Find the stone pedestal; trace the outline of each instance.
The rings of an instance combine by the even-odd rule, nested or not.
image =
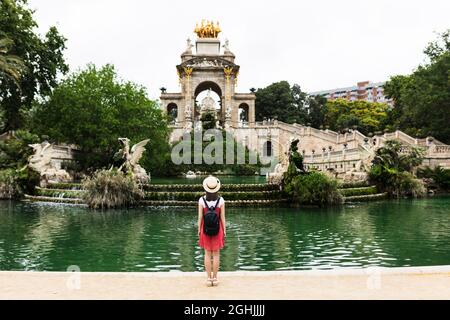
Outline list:
[[[219,55],[220,53],[220,40],[216,38],[198,38],[196,41],[196,51],[197,55]]]

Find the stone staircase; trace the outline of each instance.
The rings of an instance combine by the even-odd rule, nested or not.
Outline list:
[[[222,186],[220,194],[227,200],[227,205],[234,206],[276,206],[286,204],[287,200],[283,198],[282,193],[278,186],[266,184],[229,184]],[[140,201],[140,205],[147,206],[178,206],[195,207],[199,199],[204,193],[201,185],[178,184],[166,185],[151,184],[144,186],[145,198]],[[82,194],[86,191],[82,190],[81,184],[50,184],[45,188],[37,187],[34,195],[26,195],[26,199],[31,201],[50,202],[77,204],[83,204]]]
[[[363,183],[358,184],[352,183],[354,184],[342,184],[339,189],[342,195],[343,195],[344,203],[355,202],[364,202],[384,199],[387,198],[387,193],[379,193],[376,186],[370,186]]]
[[[266,207],[267,206],[289,206],[290,204],[277,185],[263,184],[229,184],[223,185],[220,194],[227,200],[227,205],[239,207],[252,206]],[[144,186],[145,198],[139,202],[141,206],[174,206],[193,207],[197,206],[197,201],[204,193],[201,185],[177,184],[165,185],[152,184]],[[37,187],[33,195],[26,195],[26,199],[30,201],[43,202],[50,202],[72,204],[83,204],[82,196],[85,191],[82,188],[81,184],[71,183],[59,183],[57,184],[50,184],[45,188]],[[357,202],[384,199],[386,197],[386,193],[378,193],[376,187],[363,184],[344,184],[340,186],[340,190],[344,198],[344,202]]]

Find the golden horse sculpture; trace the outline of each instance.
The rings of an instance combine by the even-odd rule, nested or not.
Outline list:
[[[219,24],[217,21],[215,25],[213,21],[206,21],[203,19],[200,26],[199,26],[197,22],[194,32],[196,33],[199,38],[217,38],[219,34],[221,31]]]

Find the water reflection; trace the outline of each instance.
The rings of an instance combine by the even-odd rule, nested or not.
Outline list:
[[[320,209],[246,208],[227,208],[228,225],[226,247],[221,254],[221,270],[281,270],[322,269],[376,266],[437,265],[450,264],[450,198],[435,198],[437,199],[389,201],[346,206],[342,208]],[[0,205],[0,270],[39,270],[62,271],[71,265],[77,265],[84,271],[203,271],[203,253],[197,244],[196,211],[191,209],[175,208],[146,208],[129,210],[93,211],[82,207],[48,204],[38,204],[3,201]]]

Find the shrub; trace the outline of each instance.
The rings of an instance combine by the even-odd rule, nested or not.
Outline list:
[[[256,174],[254,173],[259,171],[259,167],[257,165],[245,164],[237,164],[233,166],[232,171],[235,175],[240,176],[249,176],[254,175]]]
[[[38,172],[28,166],[16,171],[16,179],[18,184],[21,191],[21,193],[32,194],[33,194],[35,187],[35,186],[39,185],[40,181],[40,175]]]
[[[33,149],[28,145],[30,144],[37,143],[39,140],[37,136],[28,132],[24,130],[18,130],[12,137],[4,141],[0,141],[0,169],[12,168],[16,169],[21,168],[28,164],[28,157],[33,154]]]
[[[321,206],[328,205],[338,204],[342,203],[342,197],[338,190],[338,185],[336,180],[330,178],[323,173],[315,172],[310,172],[310,173],[299,175],[293,178],[290,183],[286,185],[285,191],[292,199],[295,203],[302,204],[308,204]]]
[[[31,168],[27,167],[21,170],[8,169],[0,170],[0,199],[14,199],[21,198],[24,193],[32,194],[35,186],[39,183],[39,174]]]
[[[294,178],[300,175],[300,173],[295,165],[296,164],[290,163],[287,170],[283,175],[283,185],[287,186],[290,185]]]
[[[202,115],[200,120],[202,121],[202,126],[203,130],[205,130],[214,129],[216,126],[216,122],[215,115],[211,112],[207,112],[203,114]]]
[[[411,171],[416,167],[422,163],[423,155],[423,149],[412,147],[405,151],[401,143],[395,140],[387,140],[385,145],[377,150],[369,174],[370,180],[377,185],[378,189],[386,192],[392,197],[400,197],[410,195],[417,197],[423,196],[426,192],[423,182],[415,178]]]
[[[117,170],[110,171],[104,170],[99,170],[94,175],[83,180],[83,187],[86,191],[83,195],[83,199],[90,208],[98,209],[124,207],[131,206],[144,197],[144,193],[137,183],[132,178]]]
[[[377,184],[380,190],[387,192],[391,197],[396,197],[409,196],[420,197],[426,195],[426,190],[424,184],[421,180],[415,178],[411,173],[404,171],[399,171],[394,168],[388,168],[384,166],[378,165],[373,165],[369,173],[370,180]]]
[[[11,169],[0,170],[0,199],[12,199],[17,197],[20,193],[20,189],[18,186],[16,179],[15,171]]]
[[[426,195],[426,189],[424,184],[422,180],[415,178],[411,173],[407,172],[402,172],[397,176],[397,181],[398,187],[396,191],[398,197],[402,195],[409,195],[415,197],[422,197]]]
[[[444,190],[450,190],[450,169],[445,169],[439,166],[438,166],[433,169],[429,168],[431,167],[419,168],[417,171],[417,176],[421,178],[431,178],[439,187],[440,188]]]

